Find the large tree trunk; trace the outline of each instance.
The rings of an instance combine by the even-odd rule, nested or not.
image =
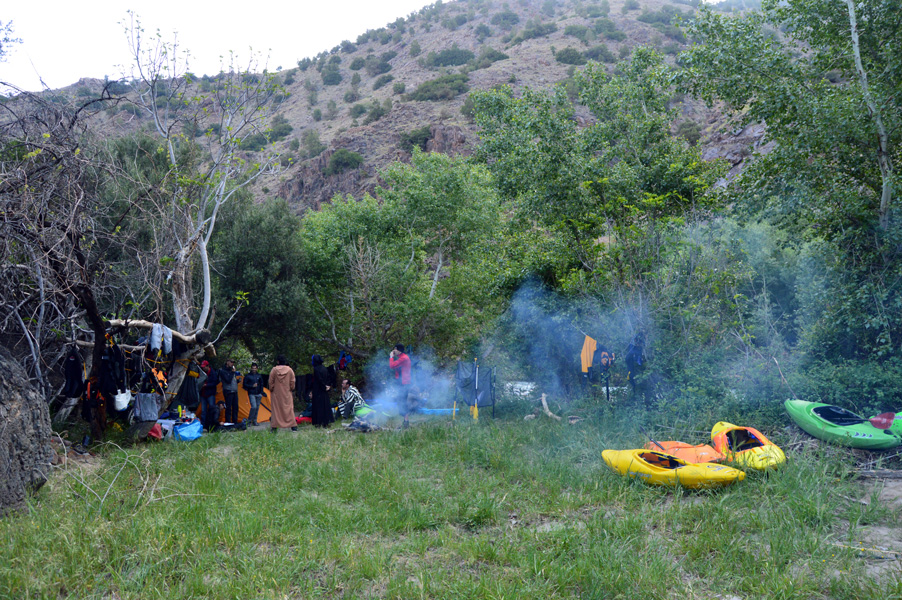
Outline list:
[[[5,349],[0,348],[0,514],[22,506],[28,493],[41,487],[47,481],[53,452],[50,444],[51,429],[48,407],[38,390],[30,383],[24,370],[9,354]]]

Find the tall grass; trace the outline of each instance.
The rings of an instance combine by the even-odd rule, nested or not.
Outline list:
[[[902,596],[902,582],[867,576],[863,559],[833,543],[856,541],[857,528],[865,523],[898,526],[898,516],[873,501],[867,506],[847,501],[863,495],[837,455],[792,456],[785,469],[766,475],[751,473],[744,483],[720,491],[699,493],[648,487],[613,474],[601,463],[600,450],[609,447],[635,447],[644,441],[609,410],[571,426],[542,418],[534,420],[425,421],[407,431],[364,434],[306,429],[297,434],[256,432],[208,435],[193,443],[162,443],[125,450],[110,448],[97,469],[58,471],[25,512],[0,520],[0,598],[552,598],[709,598],[732,595],[751,598],[882,598]]]

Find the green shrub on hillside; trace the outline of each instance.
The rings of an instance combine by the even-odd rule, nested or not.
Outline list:
[[[588,38],[590,34],[590,30],[586,25],[572,24],[565,27],[564,34],[566,35],[574,37],[586,44],[588,44]]]
[[[629,11],[634,10],[638,10],[640,7],[638,0],[626,0],[621,10],[622,13],[625,14]]]
[[[328,176],[336,175],[346,171],[358,168],[364,161],[363,156],[358,153],[342,148],[338,148],[331,156],[328,164],[323,170],[323,175]]]
[[[389,74],[379,76],[373,84],[372,88],[374,91],[379,89],[384,86],[393,81],[394,77]]]
[[[332,86],[340,84],[342,80],[342,76],[337,69],[324,69],[321,74],[322,78],[323,85]]]
[[[495,62],[508,59],[509,56],[501,52],[488,47],[484,47],[478,56],[471,65],[471,70],[477,70],[486,68]]]
[[[696,144],[701,137],[701,129],[696,121],[688,120],[681,123],[677,128],[676,135],[685,139],[692,145]]]
[[[358,101],[360,98],[359,90],[355,87],[354,87],[345,92],[343,98],[344,102],[349,104]]]
[[[349,65],[349,69],[353,71],[357,71],[365,67],[366,63],[365,58],[361,57],[355,57]]]
[[[613,63],[617,61],[614,55],[606,45],[600,44],[585,51],[584,55],[587,59],[600,62]]]
[[[467,22],[468,20],[467,15],[459,14],[452,17],[442,20],[442,26],[451,31],[454,31]]]
[[[504,11],[496,14],[492,17],[491,22],[493,24],[505,31],[509,31],[520,22],[519,16],[515,12],[505,9]]]
[[[540,23],[523,30],[515,37],[511,40],[511,44],[517,44],[530,39],[534,39],[546,36],[558,30],[556,23]]]
[[[485,23],[481,23],[475,28],[474,32],[479,42],[481,43],[487,38],[492,36],[492,30]]]
[[[312,116],[315,122],[317,122],[321,121],[322,117],[322,113],[321,109],[317,108],[312,111]]]
[[[414,147],[419,147],[422,151],[426,151],[427,142],[431,139],[431,125],[425,125],[425,126],[400,134],[400,140],[399,144],[400,148],[406,152],[412,152]]]
[[[306,156],[309,158],[313,158],[325,151],[326,145],[321,142],[319,135],[316,129],[309,129],[304,131],[302,138],[302,142],[305,149]]]
[[[349,109],[349,113],[352,118],[357,118],[361,116],[366,113],[368,109],[365,105],[361,104],[355,104]]]
[[[471,51],[458,48],[455,44],[452,48],[443,50],[437,53],[430,51],[425,60],[425,66],[431,68],[435,67],[456,66],[462,65],[474,59],[476,55]]]
[[[451,99],[469,90],[468,83],[469,79],[467,75],[463,74],[452,74],[439,77],[435,79],[420,84],[416,90],[410,94],[408,99],[416,101],[438,101]]]
[[[409,50],[409,54],[412,58],[418,56],[421,52],[421,48],[419,42],[415,39],[410,45]]]
[[[406,86],[404,82],[395,82],[393,85],[393,93],[396,94],[402,94],[406,91]]]
[[[560,63],[570,65],[584,65],[587,61],[585,55],[576,49],[568,46],[567,48],[557,51],[554,58]]]

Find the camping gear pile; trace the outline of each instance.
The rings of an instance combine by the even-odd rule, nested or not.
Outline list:
[[[619,450],[606,450],[602,452],[602,458],[608,466],[621,475],[640,480],[653,485],[674,486],[678,485],[692,489],[720,487],[745,479],[745,471],[720,463],[729,463],[742,468],[764,471],[777,468],[787,460],[782,450],[755,428],[738,426],[727,422],[717,422],[711,430],[712,445],[693,445],[677,441],[656,441],[652,439],[643,449]]]

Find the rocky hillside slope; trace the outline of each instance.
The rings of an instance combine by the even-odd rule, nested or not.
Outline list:
[[[613,69],[614,62],[625,57],[638,45],[653,45],[672,59],[687,43],[675,21],[692,14],[694,7],[657,0],[520,0],[506,3],[490,0],[459,0],[443,4],[440,0],[420,11],[362,34],[320,54],[300,60],[297,67],[278,73],[287,92],[272,114],[279,126],[276,146],[283,154],[284,169],[278,176],[259,183],[256,192],[260,200],[274,196],[285,198],[300,212],[309,207],[315,208],[337,194],[359,196],[378,186],[378,172],[392,161],[409,159],[412,146],[453,154],[468,154],[478,140],[478,132],[465,107],[468,92],[505,84],[515,88],[545,89],[569,79],[582,61],[595,59]],[[675,98],[672,103],[681,110],[673,131],[705,145],[705,158],[726,157],[737,167],[760,144],[764,128],[724,133],[721,114],[687,98]],[[139,116],[123,110],[111,116],[107,128],[121,132],[135,131],[150,124]],[[334,154],[342,149],[361,155],[361,165],[329,169]],[[69,91],[84,94],[84,90],[99,87],[100,82],[83,80]],[[742,0],[731,0],[718,6],[724,11],[743,7]]]

